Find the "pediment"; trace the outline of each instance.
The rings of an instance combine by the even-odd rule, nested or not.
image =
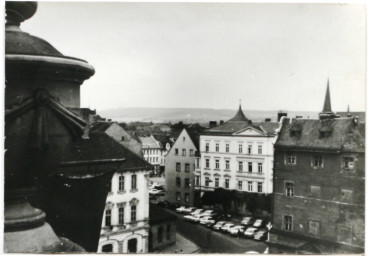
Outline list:
[[[255,136],[264,135],[264,132],[261,131],[252,127],[248,127],[246,128],[241,130],[234,133],[234,135],[242,135]]]

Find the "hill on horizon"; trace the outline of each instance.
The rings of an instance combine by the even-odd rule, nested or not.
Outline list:
[[[201,122],[218,121],[222,120],[226,121],[233,117],[236,114],[237,110],[223,109],[190,108],[189,108],[121,108],[117,109],[109,109],[97,111],[97,113],[102,117],[111,119],[118,122],[130,122],[134,121],[151,122],[175,122],[182,121],[186,123]],[[279,110],[272,111],[254,110],[243,110],[244,114],[251,120],[255,122],[263,121],[267,118],[271,118],[271,121],[277,121],[277,114]],[[310,111],[286,111],[289,117],[301,116],[304,118],[318,118],[318,112]]]

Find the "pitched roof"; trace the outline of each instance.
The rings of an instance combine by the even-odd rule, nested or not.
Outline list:
[[[142,144],[142,148],[146,149],[149,148],[155,149],[156,148],[161,148],[161,146],[159,142],[160,141],[157,141],[153,136],[150,136],[146,137],[139,137],[139,141],[140,140]]]
[[[351,117],[357,117],[359,118],[359,122],[365,123],[365,114],[367,114],[363,111],[359,112],[357,111],[353,112],[350,111],[346,112],[337,112],[335,113],[341,117],[349,117],[347,116],[351,115]]]
[[[91,132],[103,132],[107,130],[113,123],[114,122],[104,122],[98,121],[100,122],[97,122],[91,126]]]
[[[303,119],[295,119],[285,118],[276,143],[274,148],[279,148],[301,150],[313,150],[332,151],[355,152],[365,152],[365,127],[364,123],[355,124],[353,118],[341,118],[321,120]],[[300,127],[301,131],[300,135],[292,137],[290,132],[294,126]],[[331,131],[331,135],[323,138],[320,135],[320,131]]]
[[[106,134],[101,132],[97,133],[90,133],[89,139],[79,139],[68,148],[62,160],[62,166],[71,166],[80,163],[84,164],[93,163],[115,163],[118,170],[123,170],[152,169],[152,165],[151,165],[143,159],[132,152],[124,146],[120,144]]]
[[[170,147],[173,143],[170,139],[170,135],[166,135],[162,134],[163,135],[153,135],[155,139],[159,141],[161,144],[162,148],[166,148],[166,144],[169,143],[170,145]]]

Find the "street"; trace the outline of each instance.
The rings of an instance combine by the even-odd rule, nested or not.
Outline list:
[[[197,244],[201,248],[201,252],[206,253],[243,253],[249,251],[256,251],[260,253],[263,253],[267,247],[264,242],[260,242],[250,239],[246,239],[242,237],[238,238],[220,232],[214,231],[201,225],[185,221],[184,222],[183,215],[179,214],[174,211],[165,209],[168,211],[176,216],[177,216],[177,232],[184,236],[184,237]]]

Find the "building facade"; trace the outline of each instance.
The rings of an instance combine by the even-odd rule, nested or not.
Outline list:
[[[144,159],[152,165],[154,166],[154,173],[152,174],[158,174],[160,170],[160,166],[164,165],[164,161],[163,156],[161,144],[158,140],[155,139],[153,135],[151,135],[147,137],[139,137],[140,142],[141,140],[142,146],[142,150]]]
[[[235,190],[240,192],[263,193],[268,194],[273,192],[273,146],[276,139],[276,130],[280,124],[273,122],[254,123],[246,118],[240,106],[236,115],[228,121],[203,132],[200,137],[200,161],[198,157],[195,166],[195,180],[196,188],[202,194],[206,191],[212,191],[217,188],[223,188],[229,190]],[[245,212],[245,205],[240,203],[238,207],[240,212]]]
[[[357,117],[348,117],[340,118],[332,112],[330,101],[329,90],[327,89],[325,104],[319,120],[303,119],[283,119],[282,126],[275,148],[274,187],[274,198],[272,210],[272,226],[269,244],[271,253],[327,253],[331,254],[346,253],[364,253],[364,219],[365,141],[365,124],[360,122]]]
[[[150,226],[149,239],[149,252],[159,252],[163,249],[168,247],[176,243],[176,216],[161,208],[153,204],[150,204],[150,218],[149,222]]]
[[[167,193],[166,194],[166,199],[171,202],[175,202],[192,207],[194,203],[194,180],[195,156],[198,152],[198,136],[196,136],[194,131],[190,131],[184,128],[173,145],[166,158],[165,173],[165,181]]]

